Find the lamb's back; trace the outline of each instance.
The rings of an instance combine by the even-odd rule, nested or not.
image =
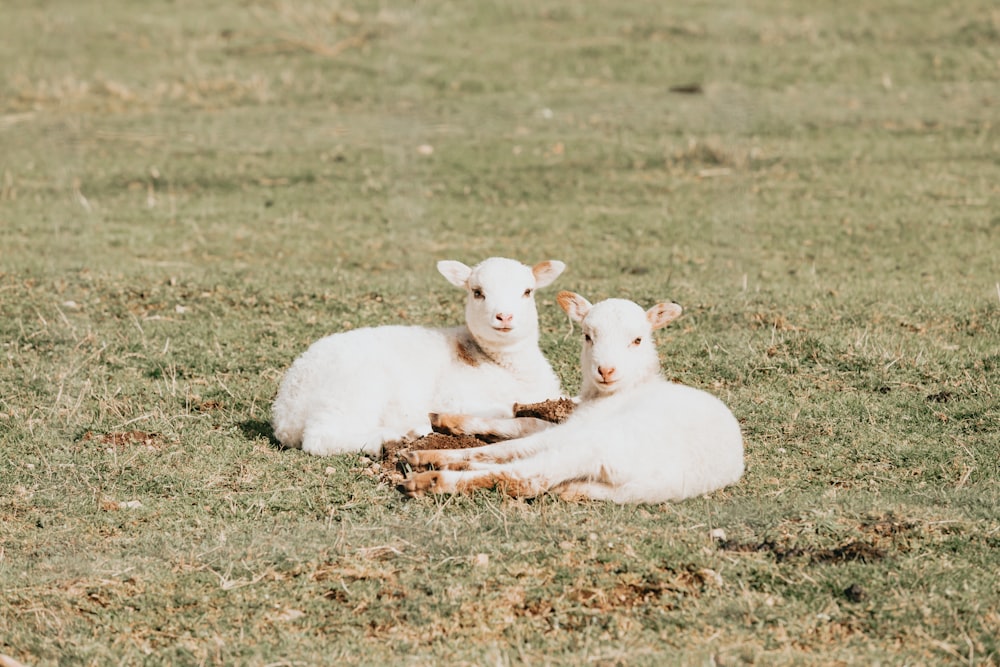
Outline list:
[[[316,341],[294,361],[284,376],[272,408],[272,418],[276,437],[286,445],[299,444],[306,419],[320,411],[351,412],[360,420],[366,417],[373,422],[387,409],[404,409],[413,404],[416,397],[431,397],[442,368],[450,363],[451,345],[456,330],[405,326],[384,326],[359,329],[330,335]]]

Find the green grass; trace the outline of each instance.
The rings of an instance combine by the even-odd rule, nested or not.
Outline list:
[[[504,3],[76,2],[12,0],[0,20],[0,590],[0,651],[29,664],[968,664],[1000,664],[1000,130],[1000,14],[989,2],[922,2]],[[686,314],[659,336],[665,374],[722,396],[744,424],[748,470],[740,485],[681,504],[632,507],[507,499],[495,493],[407,501],[369,474],[358,456],[321,459],[275,448],[268,435],[269,406],[283,370],[310,342],[334,330],[382,323],[451,324],[461,320],[460,295],[433,270],[436,259],[478,260],[491,255],[564,260],[570,268],[556,284],[592,298],[674,299]],[[578,387],[577,349],[550,291],[540,295],[544,347],[570,393]],[[699,83],[700,95],[669,92]]]

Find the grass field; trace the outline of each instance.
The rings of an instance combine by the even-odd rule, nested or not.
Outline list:
[[[201,664],[999,665],[1000,642],[1000,10],[987,0],[679,2],[383,2],[5,0],[0,27],[0,651],[28,665]],[[578,388],[578,343],[554,301],[555,290],[682,303],[686,314],[658,336],[665,375],[723,397],[745,427],[747,472],[741,484],[703,498],[661,507],[511,500],[496,493],[408,501],[370,475],[358,456],[321,459],[278,448],[269,438],[269,407],[284,368],[312,341],[335,330],[384,323],[451,324],[461,321],[461,295],[433,270],[438,258],[475,261],[491,255],[564,260],[569,270],[539,299],[544,347],[570,393]]]

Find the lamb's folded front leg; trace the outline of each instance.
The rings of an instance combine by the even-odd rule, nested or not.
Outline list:
[[[417,455],[419,461],[424,455],[437,456],[442,459],[464,456],[467,469],[449,469],[420,472],[411,475],[398,487],[401,492],[411,497],[429,493],[461,493],[480,488],[497,488],[517,497],[533,497],[572,481],[589,481],[614,486],[615,480],[607,462],[594,449],[583,434],[575,434],[570,426],[564,426],[562,432],[566,437],[554,442],[552,435],[559,432],[554,430],[526,438],[465,450],[437,450],[408,452],[405,456]],[[498,459],[497,452],[504,452],[510,460],[504,463],[491,462],[485,457],[478,456],[482,452],[488,452]],[[577,491],[586,496],[588,488],[568,488],[571,493]]]
[[[533,433],[547,429],[555,425],[551,422],[533,417],[493,418],[461,414],[435,413],[430,413],[429,417],[432,428],[436,432],[453,435],[469,435],[484,436],[496,440],[506,440],[524,437]]]
[[[551,486],[551,481],[545,477],[537,476],[523,476],[511,471],[486,470],[474,471],[436,470],[416,473],[406,479],[397,487],[400,492],[410,497],[417,497],[429,493],[435,494],[454,493],[467,493],[477,489],[486,489],[495,488],[515,497],[534,497],[543,493]]]
[[[535,438],[529,437],[476,447],[457,449],[412,450],[401,453],[401,457],[415,470],[431,466],[440,469],[462,470],[479,468],[485,464],[502,463],[529,456],[537,452],[544,445]]]

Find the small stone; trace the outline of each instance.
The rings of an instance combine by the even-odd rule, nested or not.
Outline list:
[[[864,601],[868,597],[867,592],[865,589],[856,583],[853,583],[843,591],[843,595],[848,601],[856,603]]]

